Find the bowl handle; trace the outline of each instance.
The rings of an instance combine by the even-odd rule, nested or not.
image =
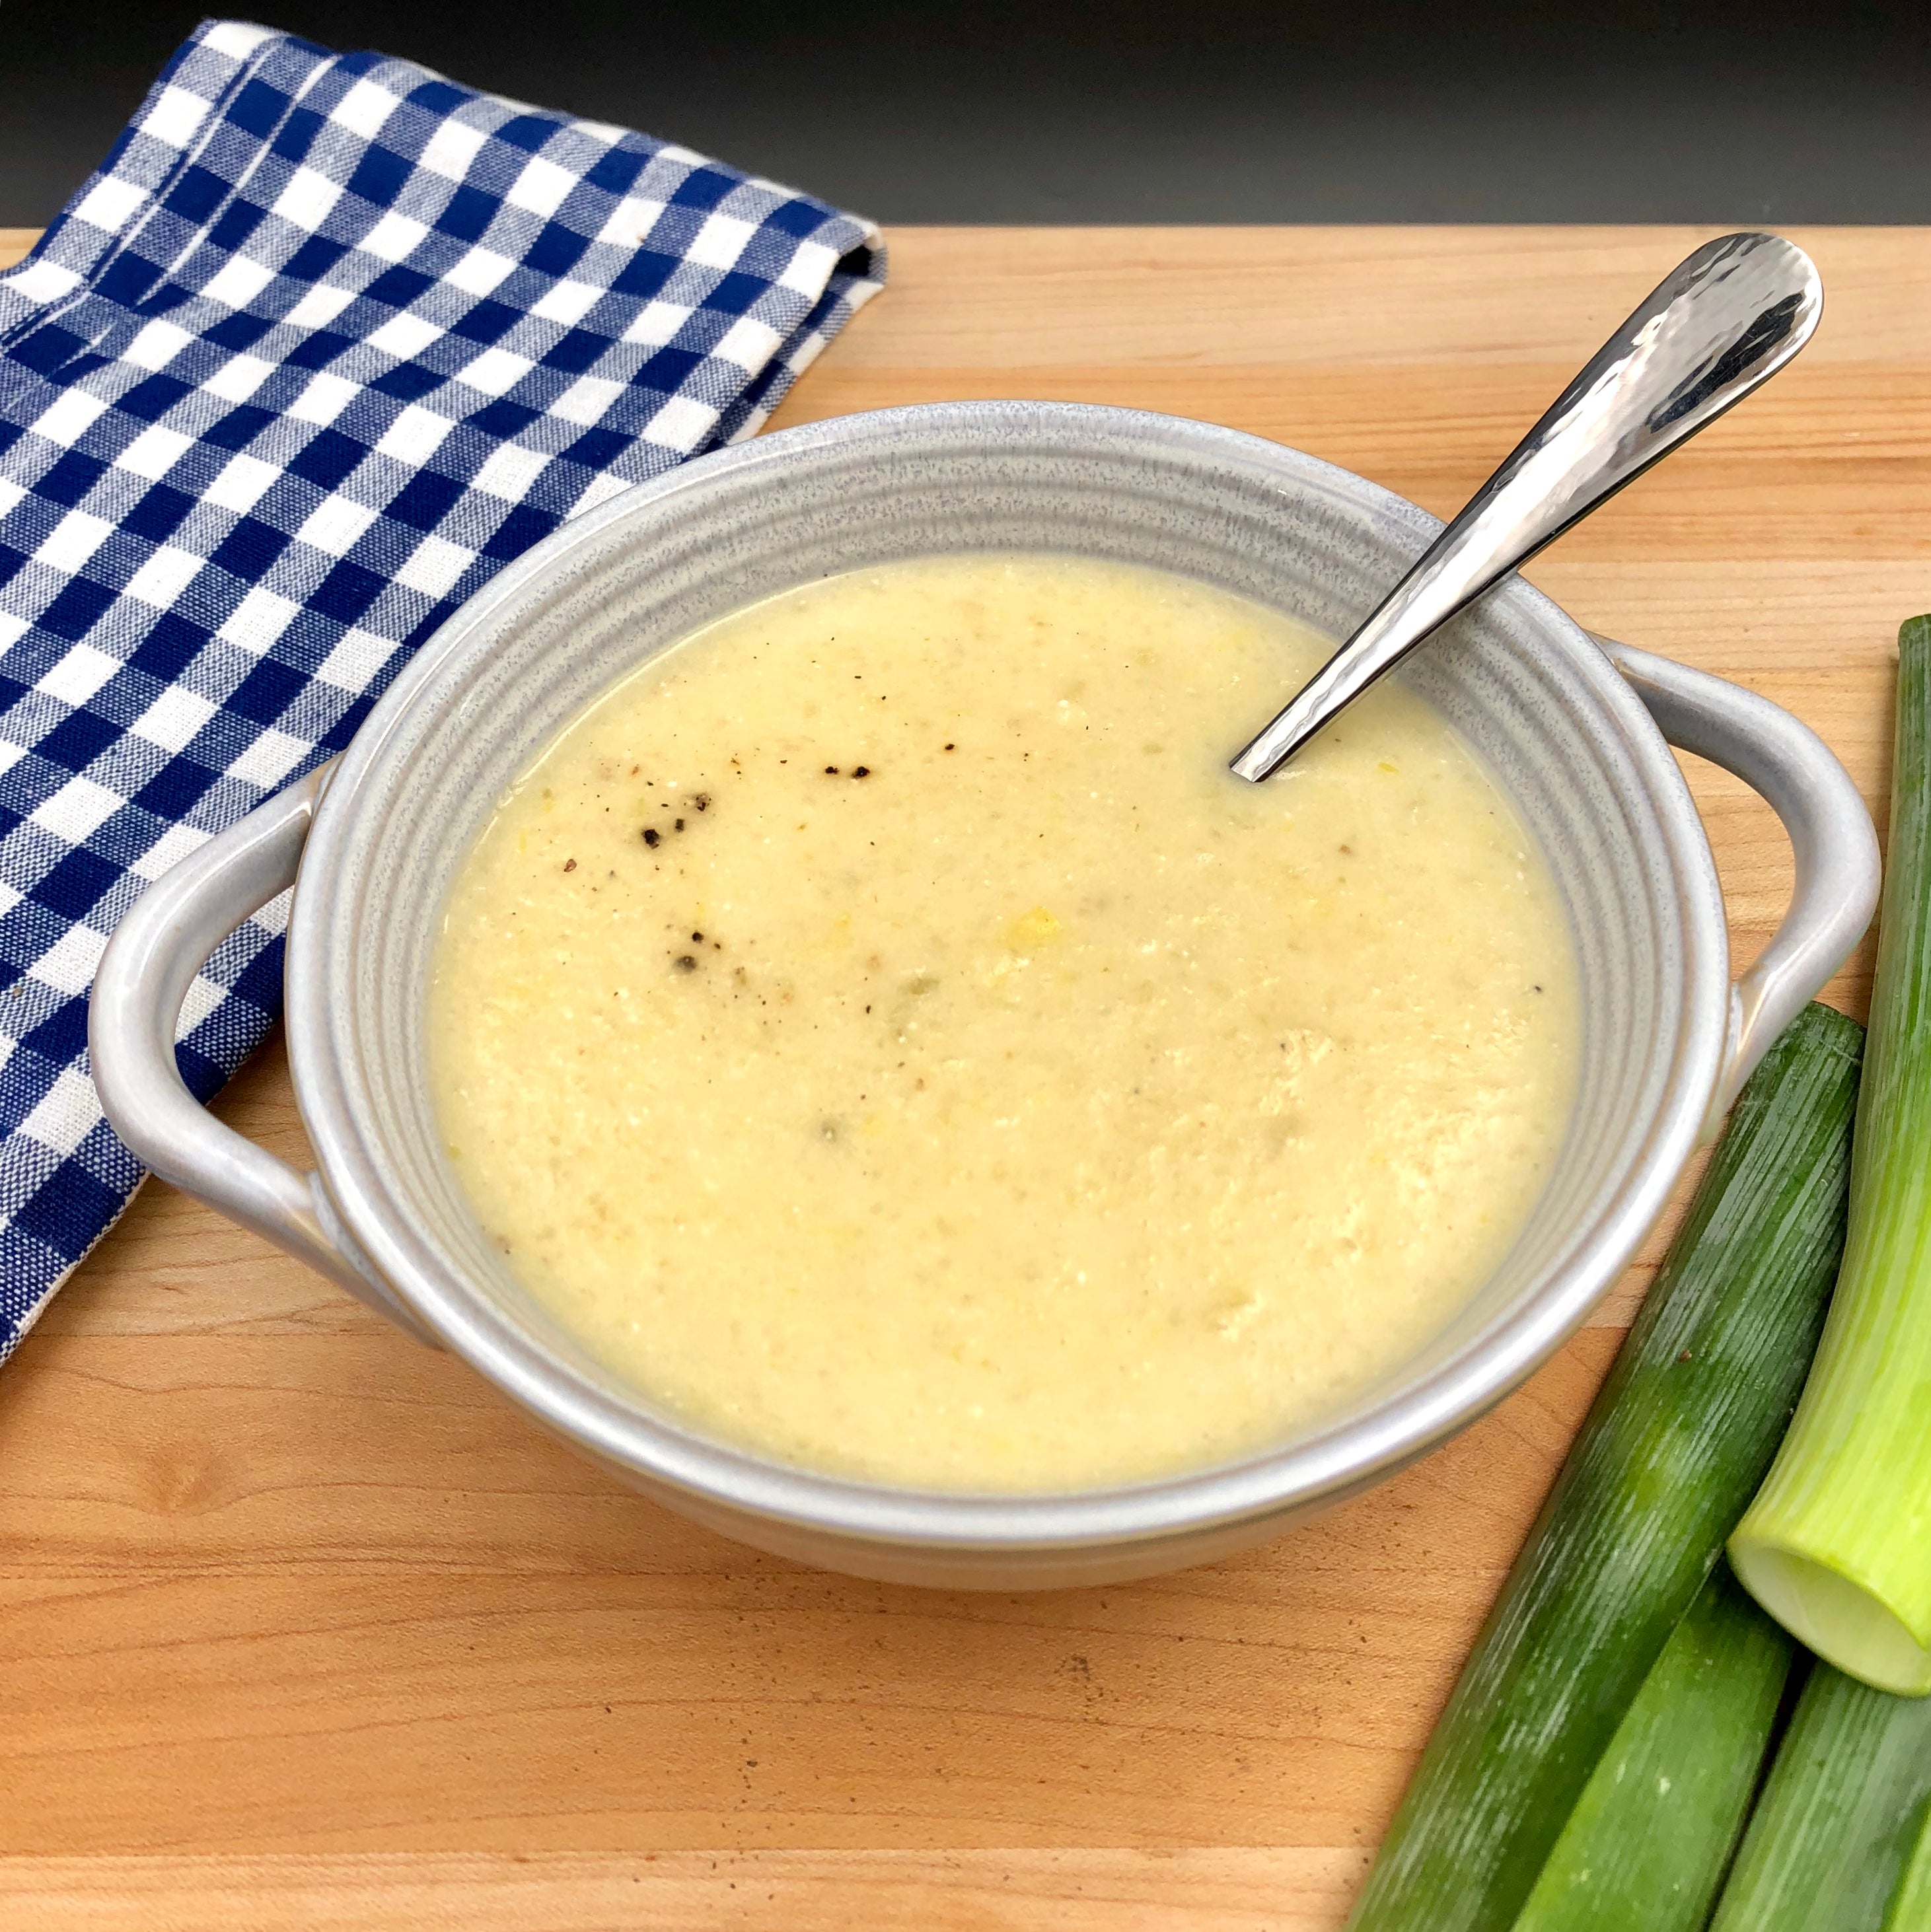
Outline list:
[[[1674,661],[1596,638],[1671,744],[1718,764],[1743,781],[1771,805],[1789,836],[1795,857],[1795,888],[1783,920],[1754,963],[1732,986],[1725,1062],[1704,1126],[1709,1137],[1774,1039],[1825,983],[1862,938],[1878,905],[1881,858],[1870,814],[1853,781],[1821,739],[1788,712],[1740,686]]]
[[[331,766],[326,766],[279,794],[175,865],[150,884],[119,923],[99,961],[90,1004],[89,1039],[92,1075],[106,1118],[128,1147],[153,1172],[299,1259],[422,1341],[434,1340],[368,1264],[357,1258],[314,1174],[305,1174],[228,1127],[195,1100],[181,1078],[173,1050],[177,1023],[187,994],[215,947],[248,916],[291,885]]]

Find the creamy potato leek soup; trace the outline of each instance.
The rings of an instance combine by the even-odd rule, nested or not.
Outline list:
[[[818,1471],[917,1486],[1011,1492],[1101,1486],[1181,1471],[1257,1450],[1331,1412],[1438,1333],[1492,1271],[1528,1215],[1566,1120],[1577,1051],[1575,968],[1552,881],[1508,803],[1437,715],[1396,685],[1375,691],[1272,782],[1251,788],[1229,775],[1225,759],[1327,654],[1329,641],[1275,613],[1190,580],[1064,556],[972,555],[884,566],[815,583],[722,621],[650,662],[567,729],[502,802],[453,886],[429,998],[434,1081],[449,1159],[511,1270],[596,1355],[693,1428]]]

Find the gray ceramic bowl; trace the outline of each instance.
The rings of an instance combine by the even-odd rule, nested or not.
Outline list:
[[[699,460],[584,514],[506,571],[425,644],[341,760],[211,842],[148,890],[107,950],[93,999],[93,1068],[110,1119],[149,1165],[322,1270],[413,1332],[452,1348],[545,1424],[635,1486],[734,1538],[805,1561],[892,1580],[1005,1588],[1110,1581],[1197,1562],[1256,1541],[1390,1474],[1476,1418],[1548,1358],[1623,1269],[1698,1138],[1774,1035],[1856,943],[1875,904],[1876,843],[1856,790],[1819,740],[1776,706],[1699,672],[1596,643],[1526,584],[1508,580],[1412,660],[1404,675],[1452,722],[1512,795],[1558,880],[1580,960],[1584,1044],[1575,1115],[1534,1216],[1482,1292],[1429,1346],[1320,1426],[1252,1458],[1167,1480],[1099,1492],[1010,1497],[907,1492],[788,1468],[691,1432],[597,1364],[518,1284],[483,1237],[439,1150],[425,1075],[424,993],[451,875],[503,790],[559,728],[634,665],[713,618],[813,578],[881,561],[971,549],[1055,550],[1152,565],[1209,581],[1343,635],[1364,616],[1438,527],[1425,513],[1367,482],[1296,452],[1217,427],[1100,407],[992,402],[890,410],[785,431]],[[320,1172],[299,1175],[200,1110],[176,1076],[170,1042],[185,992],[220,938],[294,880],[286,998],[293,1078]],[[1722,903],[1710,850],[1665,736],[1734,770],[1768,797],[1792,832],[1799,886],[1785,925],[1751,973],[1731,986]]]

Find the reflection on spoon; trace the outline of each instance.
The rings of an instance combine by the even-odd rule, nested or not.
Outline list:
[[[1626,321],[1378,608],[1309,682],[1230,763],[1235,774],[1254,782],[1267,778],[1343,709],[1470,602],[1780,369],[1811,338],[1821,310],[1822,291],[1815,268],[1802,249],[1775,235],[1743,232],[1713,240],[1687,257]]]

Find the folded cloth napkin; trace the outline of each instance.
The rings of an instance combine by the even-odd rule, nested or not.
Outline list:
[[[142,1174],[101,1118],[85,1052],[88,988],[107,934],[146,883],[277,790],[338,751],[415,646],[492,574],[578,510],[757,428],[822,345],[883,283],[884,251],[872,226],[823,203],[639,134],[476,93],[401,60],[330,52],[254,26],[206,22],[167,68],[107,160],[22,265],[0,277],[0,1360],[128,1202]],[[178,1058],[193,1090],[209,1097],[261,1037],[279,1007],[283,908],[275,907],[227,940],[196,982],[182,1019]]]

